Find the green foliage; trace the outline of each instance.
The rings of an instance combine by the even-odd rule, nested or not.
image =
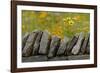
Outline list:
[[[90,25],[90,14],[88,13],[80,13],[64,12],[51,12],[39,11],[23,10],[22,13],[22,32],[23,34],[27,32],[31,32],[35,30],[48,30],[52,35],[56,35],[61,37],[62,38],[65,36],[72,37],[72,36],[81,32],[84,32],[86,34],[89,32],[90,28],[89,29]]]

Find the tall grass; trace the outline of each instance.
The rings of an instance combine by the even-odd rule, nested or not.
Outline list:
[[[63,38],[64,36],[71,37],[76,34],[79,34],[80,32],[84,32],[86,36],[87,32],[88,34],[90,30],[90,14],[88,13],[80,13],[64,12],[51,12],[39,11],[23,10],[22,13],[22,33],[25,34],[27,32],[31,32],[35,30],[47,30],[52,34],[50,35],[55,35],[60,37]]]

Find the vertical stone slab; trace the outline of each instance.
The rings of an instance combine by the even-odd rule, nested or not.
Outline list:
[[[22,38],[22,49],[23,49],[26,43],[27,39],[29,35],[29,33],[26,33]]]
[[[65,55],[71,55],[71,51],[74,46],[77,42],[78,38],[78,36],[73,36],[72,40],[68,42],[68,43],[67,47],[65,51]]]
[[[32,51],[32,47],[34,43],[37,36],[37,32],[33,32],[31,33],[30,33],[25,45],[25,47],[24,47],[22,52],[22,56],[25,56],[26,57],[31,55]]]
[[[90,54],[90,38],[86,49],[86,54]]]
[[[49,51],[48,56],[50,58],[56,56],[56,53],[59,47],[60,43],[60,38],[56,37],[58,36],[53,36],[51,42]]]
[[[90,36],[88,34],[88,37],[86,37],[81,48],[81,52],[80,50],[81,54],[85,54],[86,52],[87,46],[88,48],[89,38]]]
[[[50,44],[50,38],[51,40],[50,35],[48,31],[44,31],[42,36],[40,44],[39,53],[40,54],[46,55],[48,52]]]
[[[66,50],[69,39],[67,37],[63,37],[65,38],[61,41],[60,46],[57,52],[57,54],[58,56],[63,55],[64,55],[65,50]]]
[[[79,53],[81,47],[84,37],[83,33],[80,33],[78,40],[76,44],[73,48],[71,52],[71,53],[75,55]]]
[[[90,54],[90,43],[88,43],[88,45],[86,49],[86,54]]]
[[[42,35],[43,32],[41,31],[37,31],[38,33],[37,37],[33,46],[33,50],[32,55],[36,55],[38,52],[39,48]]]

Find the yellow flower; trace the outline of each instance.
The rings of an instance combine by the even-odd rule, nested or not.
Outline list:
[[[64,24],[66,27],[71,26],[75,23],[74,22],[72,18],[71,17],[67,17],[65,20],[65,18],[63,19],[64,23]]]
[[[71,20],[71,17],[68,17],[65,19],[70,20]]]
[[[72,17],[67,17],[62,20],[65,22],[66,22],[72,19],[70,18]]]
[[[74,23],[74,22],[75,21],[71,20],[67,22],[69,23],[68,24],[72,26]]]
[[[60,26],[56,25],[52,30],[52,35],[54,35],[60,37],[62,40],[63,38],[63,33],[62,26],[58,25]]]

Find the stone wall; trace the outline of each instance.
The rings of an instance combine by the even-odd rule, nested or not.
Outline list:
[[[26,33],[22,38],[22,62],[31,62],[46,61],[51,61],[66,60],[77,60],[88,59],[90,58],[89,53],[90,55],[89,39],[90,36],[89,35],[88,33],[86,38],[85,36],[84,38],[84,34],[82,32],[78,35],[74,35],[72,38],[72,39],[67,38],[69,37],[64,37],[64,39],[59,38],[61,37],[55,36],[51,36],[49,32],[45,31],[41,31],[37,30],[38,31],[34,31],[30,33]]]

